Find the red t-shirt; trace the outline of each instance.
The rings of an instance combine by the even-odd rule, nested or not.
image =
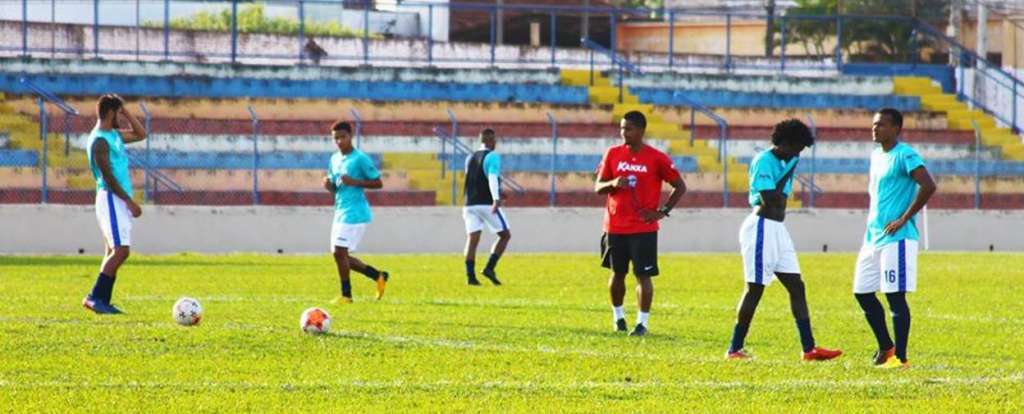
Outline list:
[[[657,221],[645,222],[640,214],[641,210],[656,211],[659,207],[661,193],[662,181],[671,182],[681,177],[670,158],[659,150],[645,144],[638,153],[632,153],[626,144],[610,147],[605,153],[597,171],[600,181],[607,181],[620,176],[635,176],[635,181],[631,179],[631,186],[626,188],[617,188],[607,195],[606,207],[603,226],[605,232],[615,234],[629,234],[653,232],[659,229]]]

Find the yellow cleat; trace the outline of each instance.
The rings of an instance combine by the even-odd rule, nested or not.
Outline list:
[[[376,300],[380,300],[384,293],[389,276],[388,272],[381,272],[378,276],[376,280]]]
[[[876,368],[883,369],[910,369],[910,363],[902,361],[894,355],[887,359],[884,363],[875,366]]]
[[[341,296],[340,295],[336,297],[330,302],[334,305],[338,305],[349,304],[353,303],[353,301],[351,297]]]

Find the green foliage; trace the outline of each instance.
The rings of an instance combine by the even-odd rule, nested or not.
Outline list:
[[[910,1],[874,0],[843,0],[841,14],[857,16],[844,18],[840,48],[849,56],[863,60],[899,62],[908,61],[916,50],[930,46],[926,38],[918,36],[915,43],[913,27],[906,21],[873,18],[870,16],[911,16],[914,11]],[[831,55],[834,51],[826,48],[836,40],[837,27],[835,19],[801,19],[794,16],[828,17],[837,15],[838,0],[796,0],[797,6],[787,10],[785,26],[787,42],[802,44],[806,50],[816,55]],[[949,6],[949,0],[917,0],[916,16],[927,23],[941,21]],[[776,23],[773,30],[778,34],[781,29],[781,24]],[[776,35],[776,44],[780,44],[780,37]]]
[[[285,34],[290,35],[297,35],[299,31],[299,24],[297,20],[283,17],[269,17],[264,14],[264,5],[257,3],[239,8],[237,23],[239,33]],[[170,28],[177,30],[213,31],[231,31],[231,10],[227,9],[218,13],[214,13],[202,11],[188,17],[171,19]],[[304,29],[306,36],[338,37],[347,38],[363,37],[363,31],[350,29],[341,25],[337,22],[316,22],[306,21]],[[163,22],[147,21],[144,26],[152,28],[163,28]],[[370,37],[376,39],[383,38],[379,35],[371,34]]]
[[[354,305],[329,305],[339,286],[331,256],[212,255],[132,256],[119,273],[113,299],[128,314],[102,317],[85,312],[78,303],[94,281],[100,257],[0,257],[0,408],[15,413],[75,412],[98,406],[105,412],[577,412],[938,413],[1017,412],[1024,404],[1024,325],[1020,308],[1024,255],[983,253],[950,254],[925,252],[919,257],[920,290],[911,296],[914,320],[909,351],[911,370],[885,373],[869,365],[875,342],[851,291],[855,254],[800,254],[816,338],[822,346],[842,348],[847,354],[830,363],[801,363],[799,344],[785,289],[777,284],[766,289],[746,344],[757,358],[743,363],[723,359],[735,319],[735,306],[744,286],[739,254],[662,254],[649,336],[640,340],[613,333],[606,274],[593,254],[507,254],[498,269],[505,286],[466,287],[461,255],[359,255],[364,261],[392,273],[384,299],[372,300],[373,283],[353,272]],[[301,334],[297,323],[303,308],[324,306],[333,318],[331,335],[316,337]],[[175,325],[169,309],[180,296],[197,297],[206,311],[201,325],[190,328]],[[635,295],[625,297],[630,322],[636,313]]]

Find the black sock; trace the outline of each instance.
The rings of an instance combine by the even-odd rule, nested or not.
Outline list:
[[[112,293],[113,286],[115,278],[100,272],[90,294],[94,300],[100,300],[109,303]]]
[[[903,362],[907,362],[907,347],[909,334],[911,323],[911,314],[904,292],[890,293],[886,294],[890,307],[894,327],[895,345],[895,355]]]
[[[351,286],[351,284],[350,280],[343,280],[341,283],[341,295],[345,297],[350,298],[352,297]]]
[[[473,260],[467,260],[465,261],[466,271],[467,277],[471,278],[475,278],[475,261]]]
[[[500,255],[492,253],[489,258],[486,266],[484,270],[485,273],[490,273],[494,271],[499,259],[500,259]]]
[[[737,314],[737,322],[734,328],[733,338],[730,348],[730,352],[741,350],[744,346],[745,338],[764,290],[764,286],[748,282],[747,287],[742,296]]]
[[[808,352],[815,347],[815,341],[813,337],[810,321],[809,319],[799,319],[795,321],[799,332],[801,344],[803,348],[803,352]]]
[[[747,335],[750,326],[749,324],[743,325],[739,323],[735,324],[729,352],[735,352],[743,349],[746,335]]]
[[[361,270],[355,270],[358,272],[366,276],[372,280],[376,281],[380,274],[380,272],[372,266],[366,264],[365,269]]]
[[[894,346],[886,325],[884,308],[873,292],[868,294],[855,294],[855,297],[863,310],[867,321],[875,337],[878,344],[879,350],[888,350]]]

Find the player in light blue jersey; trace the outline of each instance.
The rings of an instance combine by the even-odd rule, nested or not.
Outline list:
[[[349,122],[339,121],[334,123],[331,129],[334,142],[339,151],[332,155],[323,183],[326,190],[333,194],[335,199],[335,211],[331,234],[331,246],[336,264],[341,286],[341,295],[335,299],[335,303],[352,303],[352,297],[350,279],[350,270],[354,270],[365,275],[376,283],[376,299],[381,299],[389,276],[388,272],[378,270],[351,255],[358,247],[365,233],[366,227],[372,220],[372,214],[369,203],[365,195],[365,189],[379,189],[383,186],[380,173],[368,155],[354,147],[352,141],[352,130]]]
[[[894,109],[886,108],[878,111],[873,117],[872,140],[879,145],[871,154],[869,185],[870,205],[864,241],[857,260],[853,291],[878,342],[878,349],[874,357],[874,364],[881,368],[908,368],[907,345],[911,321],[911,316],[905,293],[916,290],[918,236],[916,216],[936,190],[936,186],[919,154],[908,145],[899,140],[903,122],[902,114]],[[885,320],[884,309],[874,293],[880,290],[885,293],[890,306],[894,328],[895,344],[889,334]]]
[[[109,94],[101,97],[97,103],[97,124],[91,132],[86,147],[91,172],[97,183],[95,205],[96,214],[105,243],[105,254],[98,277],[90,294],[84,298],[82,306],[99,314],[117,314],[122,312],[111,304],[112,290],[117,277],[118,270],[127,259],[130,253],[132,220],[142,215],[142,209],[133,199],[128,156],[124,144],[145,140],[146,136],[145,128],[126,108],[122,99],[116,95]],[[128,121],[131,129],[119,129],[119,117]]]
[[[762,151],[752,160],[749,171],[750,188],[748,200],[753,210],[741,226],[739,236],[746,285],[737,310],[737,317],[730,346],[725,358],[736,360],[748,359],[752,357],[744,348],[745,340],[757,307],[766,287],[776,279],[782,283],[789,295],[791,311],[798,331],[802,348],[802,361],[825,361],[839,357],[843,351],[817,347],[812,330],[804,283],[793,241],[784,224],[787,199],[792,193],[792,185],[800,154],[805,148],[814,145],[814,135],[804,123],[794,118],[777,123],[774,127],[771,138],[772,148]]]

